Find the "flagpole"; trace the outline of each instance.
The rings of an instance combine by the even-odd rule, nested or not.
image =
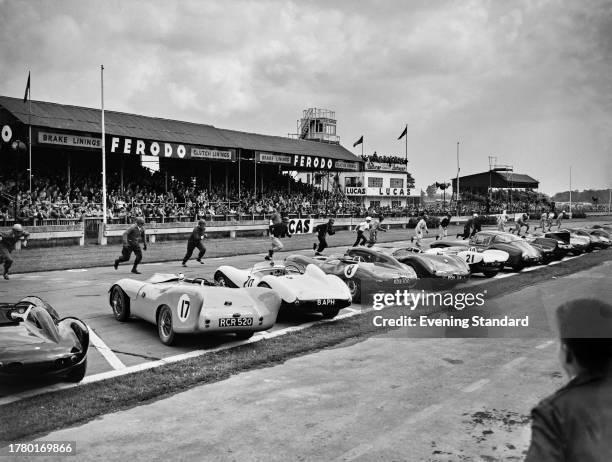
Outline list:
[[[29,167],[29,188],[30,204],[32,204],[32,166],[31,139],[32,135],[31,124],[31,89],[30,74],[29,70],[28,81],[28,90],[29,102],[28,125],[28,145]]]
[[[406,168],[407,170],[407,124],[406,122],[405,129],[406,133],[405,138],[405,152]]]
[[[570,219],[572,216],[572,168],[570,164],[569,173],[569,213]]]
[[[459,190],[460,192],[459,185],[459,175],[460,171],[459,160],[459,140],[457,143],[457,174],[456,185],[457,187],[456,196],[457,216],[459,216]]]
[[[103,226],[106,227],[107,221],[106,198],[107,194],[106,187],[106,171],[105,148],[105,126],[104,103],[104,83],[103,74],[104,68],[101,64],[101,127],[101,137],[102,159],[102,196]]]

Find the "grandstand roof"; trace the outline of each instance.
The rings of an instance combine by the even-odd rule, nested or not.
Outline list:
[[[512,188],[516,189],[531,188],[538,188],[540,182],[526,174],[522,174],[506,171],[496,171],[492,170],[476,174],[459,177],[460,189],[486,189],[490,187],[506,189]],[[452,184],[454,190],[456,187],[456,178],[452,178]]]
[[[313,155],[329,158],[363,163],[363,160],[340,145],[330,144],[304,140],[298,140],[282,137],[220,129],[208,124],[201,124],[105,110],[106,134],[168,142],[227,148],[237,148],[278,153],[301,155]],[[32,126],[82,132],[93,134],[101,134],[101,111],[98,109],[38,101],[32,101],[32,109],[31,122]],[[3,107],[21,122],[27,125],[29,120],[28,104],[24,104],[22,99],[0,96],[0,107]]]

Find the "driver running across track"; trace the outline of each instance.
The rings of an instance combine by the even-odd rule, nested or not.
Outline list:
[[[284,237],[291,237],[287,224],[289,221],[288,217],[283,217],[280,223],[274,224],[270,227],[270,235],[272,243],[271,247],[268,251],[268,255],[265,256],[265,260],[272,261],[274,252],[282,250],[284,247],[280,239]]]
[[[360,223],[355,229],[357,236],[355,242],[352,247],[363,246],[369,241],[364,235],[365,231],[369,229],[371,220],[371,217],[366,217],[365,221]]]
[[[379,230],[383,232],[387,232],[387,229],[383,228],[381,224],[384,220],[384,216],[380,216],[379,220],[375,220],[370,223],[369,238],[369,242],[367,247],[372,247],[377,241],[377,234]]]
[[[9,270],[13,263],[10,253],[15,249],[15,245],[17,241],[23,241],[23,247],[27,246],[27,240],[29,233],[24,230],[21,224],[14,224],[10,232],[0,233],[0,263],[4,262],[4,267],[3,276],[5,280],[9,280]]]
[[[421,245],[421,242],[423,238],[423,230],[428,234],[429,233],[426,221],[428,217],[423,211],[421,217],[417,224],[415,228],[415,236],[411,237],[411,242],[413,242],[416,236],[416,244],[420,249]]]
[[[136,218],[136,223],[132,224],[123,234],[123,242],[122,255],[114,261],[114,267],[116,271],[118,269],[119,263],[129,261],[132,252],[134,252],[135,258],[131,272],[135,274],[141,274],[137,269],[138,264],[142,261],[142,253],[139,242],[142,241],[143,245],[143,250],[147,251],[145,228],[144,229],[145,220],[141,217]]]
[[[335,233],[333,226],[334,224],[334,219],[330,218],[327,223],[322,223],[316,226],[314,229],[317,233],[317,236],[319,243],[313,243],[313,250],[315,250],[315,256],[319,256],[324,249],[328,247],[326,240],[327,234],[334,235]]]
[[[196,260],[201,264],[205,264],[202,260],[206,252],[206,248],[202,245],[202,240],[208,236],[205,232],[206,228],[206,222],[203,220],[199,220],[197,226],[193,230],[188,239],[187,244],[187,251],[182,261],[182,266],[185,267],[187,262],[191,257],[193,253],[193,251],[197,248],[199,252],[198,256]]]
[[[447,235],[447,229],[450,224],[451,217],[451,213],[447,213],[445,217],[441,220],[439,227],[439,232],[437,236],[436,235],[436,240],[441,239],[448,236]]]

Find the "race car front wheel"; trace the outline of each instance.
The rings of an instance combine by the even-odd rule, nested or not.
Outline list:
[[[322,311],[322,313],[323,317],[327,319],[332,319],[338,315],[340,311],[340,309],[336,308],[328,308]]]
[[[170,309],[167,305],[163,305],[159,310],[157,317],[157,322],[158,334],[160,339],[163,344],[169,346],[173,344],[175,339],[175,334],[173,330],[172,313]]]
[[[130,316],[130,310],[129,299],[124,292],[120,287],[116,285],[111,290],[110,301],[114,316],[118,321],[123,322],[127,321]]]
[[[491,278],[497,275],[499,271],[500,270],[494,269],[490,269],[486,270],[483,270],[484,277]]]
[[[70,371],[66,376],[66,380],[70,382],[77,383],[83,380],[86,373],[87,365],[87,358],[85,358],[82,363],[76,366],[72,369]]]

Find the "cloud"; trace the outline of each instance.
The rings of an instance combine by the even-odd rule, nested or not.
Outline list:
[[[473,173],[488,168],[487,156],[494,153],[502,161],[542,180],[542,190],[552,193],[567,186],[552,168],[568,167],[578,157],[587,160],[582,187],[608,187],[612,181],[610,169],[600,168],[612,155],[612,142],[609,128],[612,117],[612,13],[607,0],[519,0],[511,2],[477,1],[337,1],[198,1],[22,2],[7,0],[0,3],[0,39],[4,44],[0,56],[0,94],[22,95],[27,69],[32,69],[33,98],[91,106],[99,105],[99,64],[105,64],[106,107],[116,110],[213,124],[220,127],[280,135],[295,131],[295,121],[306,107],[323,107],[337,111],[338,131],[345,147],[364,134],[364,151],[403,155],[404,145],[395,138],[407,122],[409,156],[418,188],[455,175],[455,141],[461,140],[463,173]]]

